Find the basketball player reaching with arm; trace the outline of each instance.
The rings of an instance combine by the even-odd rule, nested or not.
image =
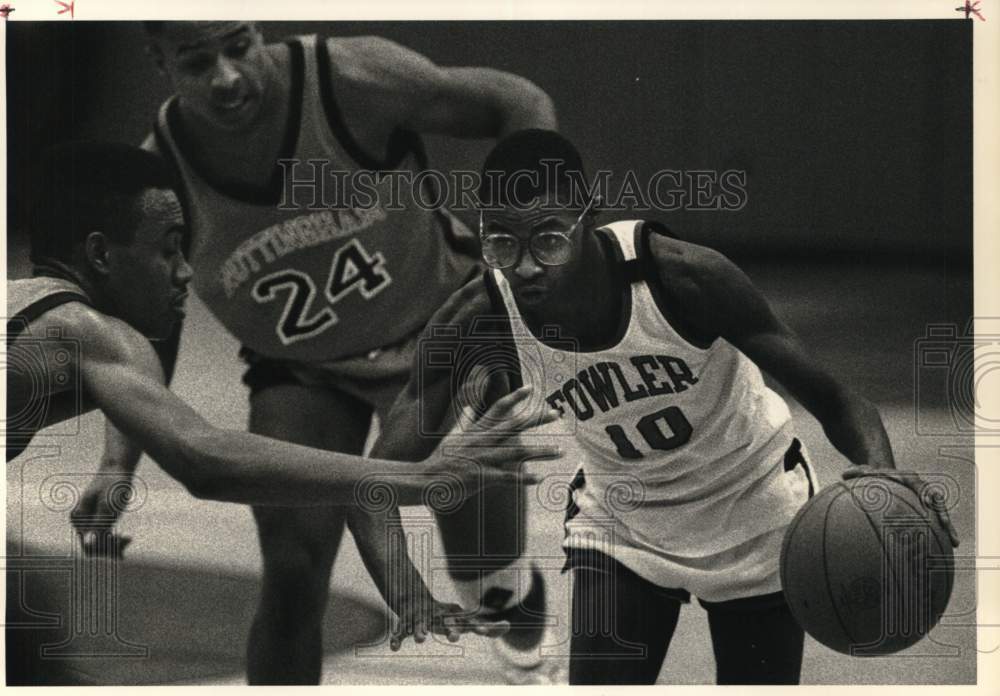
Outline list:
[[[509,374],[511,384],[530,383],[563,418],[545,429],[552,439],[571,437],[582,453],[582,467],[573,481],[563,546],[574,575],[570,678],[572,684],[653,684],[657,679],[682,606],[694,594],[708,613],[719,683],[798,683],[804,636],[783,598],[778,567],[782,536],[793,515],[813,493],[816,481],[784,400],[764,384],[761,369],[771,375],[820,422],[829,441],[853,464],[843,476],[890,476],[922,494],[920,477],[896,470],[890,443],[876,407],[816,361],[743,272],[720,252],[675,238],[659,223],[630,220],[597,227],[592,198],[586,196],[582,160],[573,145],[552,131],[527,130],[504,139],[487,157],[480,191],[483,256],[490,269],[457,292],[427,324],[436,336],[455,336],[452,350],[462,371],[491,375]],[[384,433],[372,454],[389,458],[420,457],[433,443],[426,424],[451,413],[456,369],[418,356],[412,379],[393,407],[394,431]],[[505,324],[506,347],[477,352],[475,347]],[[923,498],[936,512],[956,547],[959,540],[943,506]],[[554,180],[544,161],[561,161],[564,177]],[[480,411],[503,390],[495,377],[491,394],[476,406]],[[566,374],[567,341],[573,354],[572,374]],[[503,181],[516,172],[521,177],[507,189]]]
[[[267,43],[256,25],[248,22],[150,22],[145,25],[151,55],[174,92],[158,111],[154,132],[144,145],[171,160],[183,182],[182,196],[191,232],[192,286],[216,318],[240,342],[250,400],[249,431],[318,448],[360,455],[374,414],[386,430],[388,409],[407,379],[416,337],[433,312],[477,269],[476,238],[447,209],[427,207],[435,194],[379,173],[420,172],[428,168],[422,133],[468,138],[499,137],[524,127],[556,127],[553,103],[541,89],[522,77],[483,67],[444,67],[384,37],[298,37]],[[301,510],[256,504],[253,509],[263,560],[262,593],[246,650],[250,683],[317,683],[321,675],[323,618],[331,569],[347,521],[365,557],[367,511],[353,505]],[[472,495],[459,509],[439,518],[448,557],[466,565],[449,564],[449,572],[482,574],[496,584],[495,560],[520,530],[516,493],[498,487],[487,495]],[[373,175],[377,195],[373,205],[352,201],[354,173]],[[482,538],[468,533],[482,516],[491,521]],[[344,199],[331,172],[348,174]],[[476,555],[493,557],[469,571]]]
[[[11,364],[37,367],[8,373],[7,461],[27,448],[38,429],[98,408],[118,431],[145,451],[196,497],[240,503],[267,503],[298,508],[355,503],[358,484],[375,481],[411,492],[443,477],[473,491],[484,485],[519,483],[525,479],[509,468],[533,451],[520,444],[516,433],[527,426],[514,412],[527,391],[509,396],[493,413],[509,434],[485,424],[473,438],[452,439],[450,455],[436,453],[417,466],[324,451],[253,434],[215,428],[165,387],[163,370],[149,340],[168,336],[182,315],[191,270],[181,250],[185,228],[179,203],[171,187],[171,173],[160,158],[131,146],[87,142],[56,147],[43,166],[48,173],[40,190],[64,192],[35,209],[32,236],[32,258],[36,265],[36,277],[8,282],[7,356],[24,356]],[[402,546],[392,549],[402,581],[391,585],[385,573],[374,577],[399,622],[390,639],[395,650],[407,634],[422,640],[432,630],[455,640],[464,630],[495,636],[507,627],[433,600]]]

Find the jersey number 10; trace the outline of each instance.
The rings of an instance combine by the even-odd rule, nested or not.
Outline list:
[[[676,449],[689,441],[693,431],[691,424],[677,406],[671,406],[642,417],[636,424],[635,428],[651,449],[663,451]],[[640,459],[645,457],[633,444],[620,425],[614,424],[604,428],[616,447],[618,455],[625,459]],[[661,422],[672,433],[668,436],[661,427]]]

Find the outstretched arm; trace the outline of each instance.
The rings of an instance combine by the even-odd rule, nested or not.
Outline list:
[[[395,651],[406,636],[413,635],[419,643],[428,632],[447,633],[450,639],[456,639],[461,632],[472,632],[487,636],[496,636],[505,633],[509,627],[506,623],[483,618],[481,610],[474,613],[463,612],[460,606],[443,604],[434,599],[408,555],[406,535],[395,500],[384,501],[386,505],[372,505],[370,500],[358,500],[356,505],[348,510],[347,521],[366,567],[387,604],[398,616],[398,624],[391,639],[391,646]],[[465,409],[460,426],[456,426],[452,433],[468,439],[469,429],[475,429],[478,423],[504,422],[518,431],[525,422],[548,423],[557,417],[557,411],[548,411],[540,420],[524,414],[518,415],[530,393],[530,388],[522,388],[496,401],[482,417],[477,419],[471,406]],[[475,462],[491,445],[488,440],[482,440],[456,454]],[[535,448],[534,452],[526,452],[521,458],[552,458],[549,448]],[[534,482],[534,478],[524,475],[518,483]]]
[[[372,462],[361,457],[315,449],[239,431],[227,431],[212,426],[163,385],[163,371],[150,343],[124,323],[92,313],[89,326],[80,327],[78,335],[87,336],[80,365],[84,388],[117,428],[147,451],[170,474],[186,486],[195,496],[232,502],[281,506],[352,505],[357,482],[370,478],[373,470],[387,483],[404,491],[421,487],[420,473],[432,478],[450,474],[468,484],[483,472],[472,471],[462,459],[437,453],[417,464],[384,461]],[[518,476],[495,465],[517,459],[497,447],[485,461],[491,466],[485,473],[491,481],[518,480]]]
[[[476,278],[452,296],[430,321],[419,343],[409,383],[396,400],[373,450],[373,456],[395,459],[418,459],[441,442],[443,433],[452,428],[467,439],[476,422],[475,413],[482,413],[490,403],[490,409],[479,422],[491,423],[511,418],[516,421],[530,390],[524,388],[509,393],[510,386],[495,379],[488,384],[454,384],[459,374],[476,373],[462,339],[471,335],[476,325],[491,320],[491,307],[482,278]],[[398,508],[395,503],[378,510],[359,504],[348,511],[348,524],[368,569],[390,607],[394,607],[392,597],[414,597],[428,591],[420,585],[416,592],[406,579],[420,577],[400,548],[406,548]],[[466,618],[465,630],[493,636],[505,629],[474,614]],[[455,393],[482,395],[480,403],[459,404]],[[438,355],[449,354],[452,359],[444,363],[430,359],[431,350]],[[467,455],[475,461],[487,451],[470,447]],[[549,410],[536,422],[544,423],[555,419],[558,413]],[[551,452],[536,447],[531,458],[551,456]],[[496,356],[503,347],[492,342],[491,355]],[[530,422],[536,416],[526,412],[519,416]],[[481,374],[490,374],[488,366],[482,365]],[[418,497],[404,502],[417,503],[424,502]],[[402,622],[412,628],[414,621]]]

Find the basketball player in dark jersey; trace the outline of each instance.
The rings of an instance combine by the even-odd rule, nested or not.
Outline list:
[[[490,269],[457,292],[428,323],[427,350],[455,356],[449,363],[418,354],[420,368],[389,414],[396,428],[383,433],[372,454],[381,457],[417,456],[436,439],[426,436],[428,419],[446,420],[452,402],[485,394],[481,406],[518,383],[532,384],[540,396],[539,408],[558,408],[563,418],[545,429],[553,442],[574,442],[581,462],[566,520],[567,568],[574,568],[570,679],[571,684],[653,684],[660,672],[681,607],[694,594],[707,611],[720,683],[798,683],[804,638],[781,592],[778,563],[784,530],[817,484],[783,398],[764,384],[764,369],[819,420],[829,440],[853,465],[844,476],[889,476],[921,494],[925,488],[917,475],[896,470],[890,444],[876,407],[816,362],[739,268],[717,251],[676,239],[657,223],[631,219],[597,227],[586,185],[581,158],[573,145],[553,131],[527,130],[503,140],[486,159],[480,192],[482,253]],[[456,388],[455,373],[492,375],[490,383],[471,392]],[[959,541],[943,505],[921,496],[938,514],[954,545]]]
[[[416,468],[407,463],[380,461],[298,445],[250,433],[221,430],[210,425],[164,386],[164,374],[149,340],[166,338],[183,315],[192,270],[181,251],[186,230],[171,172],[161,158],[133,146],[104,143],[71,143],[54,148],[43,163],[42,200],[34,209],[32,227],[32,259],[36,266],[36,277],[8,282],[7,359],[7,388],[6,448],[8,462],[29,446],[37,430],[97,408],[124,433],[197,497],[248,504],[270,503],[301,509],[354,502],[355,486],[375,473],[404,492],[442,477],[476,490],[484,473],[489,484],[513,484],[525,480],[509,467],[541,449],[519,446],[516,433],[525,425],[512,411],[527,394],[515,396],[496,413],[514,435],[504,435],[490,424],[474,443],[464,431],[451,441],[469,457],[436,454]],[[505,625],[433,600],[401,547],[390,550],[406,567],[391,567],[388,558],[371,555],[363,559],[399,620],[390,641],[395,650],[407,634],[423,640],[430,629],[455,639],[464,630],[492,636],[504,632]],[[469,465],[472,457],[484,466]]]
[[[380,182],[375,207],[310,208],[311,195],[288,183],[316,177],[309,160],[325,162],[329,171],[419,171],[427,166],[420,135],[427,133],[469,138],[499,137],[525,127],[556,127],[553,105],[545,93],[523,78],[487,68],[443,68],[391,41],[374,37],[325,39],[309,36],[267,44],[252,22],[162,23],[147,23],[153,56],[177,93],[163,105],[148,145],[172,161],[184,182],[183,199],[190,218],[193,286],[222,324],[242,342],[250,396],[250,431],[339,452],[361,453],[374,412],[383,417],[407,378],[417,333],[436,308],[477,269],[475,236],[447,211],[419,205],[411,188],[391,192]],[[263,588],[247,651],[250,683],[317,683],[322,663],[321,624],[331,569],[346,517],[360,545],[385,525],[355,506],[302,511],[254,506],[264,564]],[[466,567],[451,569],[459,583],[478,583],[481,573],[488,576],[483,590],[500,610],[526,596],[541,603],[543,588],[494,588],[501,575],[469,564],[469,555],[509,556],[519,537],[517,496],[499,493],[472,499],[440,521],[447,554],[465,557]],[[489,521],[482,540],[472,533],[481,514]],[[510,632],[510,640],[536,641],[538,634]]]

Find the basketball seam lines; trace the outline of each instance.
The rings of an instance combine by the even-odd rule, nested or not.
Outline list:
[[[900,580],[896,577],[896,573],[892,565],[892,561],[885,546],[883,535],[879,533],[878,529],[871,518],[863,507],[864,516],[872,530],[881,549],[885,567],[888,567],[890,576],[892,577],[898,597],[903,597],[902,588],[900,584]],[[883,608],[882,617],[885,618],[885,602],[883,602]],[[892,500],[897,500],[889,490],[888,492]],[[885,516],[883,512],[883,521]]]
[[[950,540],[948,540],[949,547],[945,547],[939,538],[933,523],[928,525],[930,529],[930,537],[933,538],[939,550],[938,555],[943,556],[947,555],[948,548],[950,547]],[[898,500],[912,510],[919,516],[923,516],[923,512],[912,506],[906,499],[899,498]],[[947,600],[950,600],[954,583],[953,579],[947,588],[945,607],[942,609],[942,613],[947,607]],[[928,594],[930,591],[931,582],[928,574]],[[931,609],[933,613],[933,607]]]
[[[847,487],[842,483],[838,483],[840,490],[827,507],[824,516],[822,531],[821,556],[823,564],[823,575],[829,597],[836,617],[845,636],[853,643],[855,639],[845,623],[842,617],[830,584],[829,569],[827,559],[827,533],[829,517],[836,501],[848,491]]]

